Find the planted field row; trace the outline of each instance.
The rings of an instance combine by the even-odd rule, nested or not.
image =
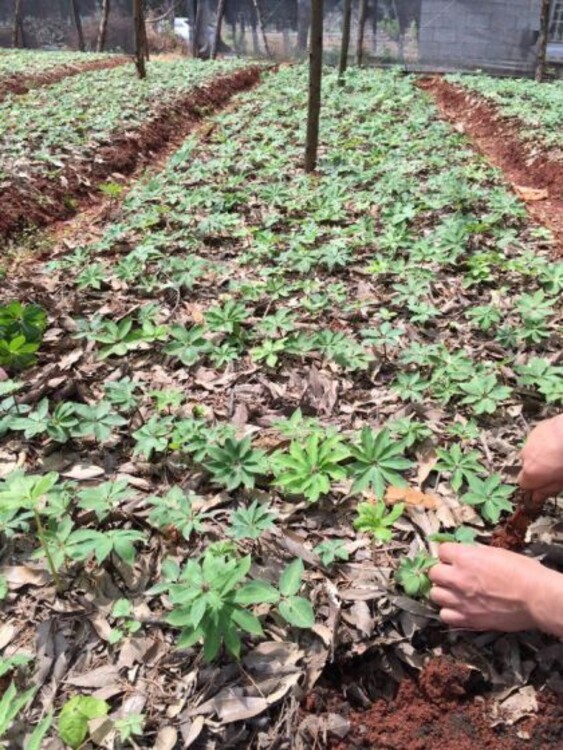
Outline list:
[[[500,114],[506,117],[517,119],[521,125],[520,134],[534,144],[539,143],[558,152],[563,161],[563,81],[556,81],[539,86],[533,80],[504,78],[495,78],[485,75],[448,75],[446,80],[471,92],[477,93],[496,106]]]
[[[143,155],[166,144],[182,124],[192,122],[208,109],[225,101],[233,92],[252,85],[258,79],[259,69],[236,62],[215,62],[207,64],[196,60],[170,62],[156,61],[151,65],[151,76],[140,82],[131,66],[87,73],[0,105],[0,192],[3,208],[0,224],[0,233],[7,234],[28,225],[46,223],[49,219],[73,212],[76,197],[114,172],[129,173]]]
[[[83,73],[89,70],[109,69],[128,62],[128,58],[123,56],[99,53],[41,52],[26,50],[0,50],[0,102],[11,94],[19,95],[27,93],[31,89],[53,84],[65,78]]]
[[[14,377],[0,384],[3,461],[16,470],[0,483],[0,519],[12,545],[7,611],[16,606],[14,563],[49,554],[41,579],[21,592],[16,603],[48,616],[37,603],[44,594],[72,597],[73,612],[95,601],[95,619],[86,651],[69,659],[65,689],[55,677],[25,715],[33,725],[51,695],[94,684],[105,667],[104,696],[118,710],[130,694],[141,691],[145,746],[152,746],[165,716],[184,740],[213,731],[216,717],[237,731],[237,742],[257,747],[250,719],[261,713],[261,733],[276,724],[270,709],[299,681],[310,686],[333,654],[361,654],[376,644],[385,660],[415,664],[430,647],[436,616],[425,600],[434,534],[459,539],[485,538],[511,506],[517,451],[531,421],[562,404],[561,311],[563,264],[550,260],[550,233],[531,225],[524,208],[494,171],[443,121],[412,79],[390,73],[350,71],[345,88],[326,76],[320,173],[309,177],[301,171],[307,79],[304,68],[285,68],[239,99],[239,107],[217,117],[204,142],[189,138],[162,170],[134,188],[99,242],[74,250],[13,290],[48,310],[12,307],[0,317],[9,346],[0,362]],[[65,639],[78,638],[78,620],[65,622]],[[226,663],[231,656],[243,656],[243,671]],[[42,524],[41,541],[34,538],[34,512]],[[201,655],[222,665],[213,670],[201,665]],[[172,643],[187,649],[177,659],[169,654]],[[17,373],[37,356],[41,366]],[[14,641],[33,642],[27,628]]]

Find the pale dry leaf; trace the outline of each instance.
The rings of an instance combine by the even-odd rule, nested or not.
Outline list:
[[[168,726],[160,729],[156,738],[153,750],[173,750],[176,744],[178,737],[177,729]]]
[[[430,510],[434,510],[439,506],[439,501],[437,497],[408,487],[406,488],[389,486],[386,491],[384,500],[388,504],[393,505],[399,503],[404,503],[408,506],[418,508],[422,508]]]
[[[100,688],[105,687],[119,679],[119,670],[117,666],[110,665],[102,666],[81,674],[67,677],[65,682],[77,687],[92,688]]]
[[[514,188],[518,196],[523,200],[527,202],[535,202],[545,200],[549,197],[549,190],[546,188],[534,188],[525,186],[515,185]]]
[[[192,720],[185,722],[180,725],[180,729],[182,736],[184,749],[191,747],[200,735],[205,725],[205,720],[203,716],[197,716]]]
[[[62,476],[79,481],[85,481],[105,475],[105,470],[101,467],[90,464],[84,464],[80,463],[75,465],[69,470],[63,473]]]
[[[492,711],[494,721],[493,726],[500,724],[504,724],[510,726],[531,715],[537,713],[538,709],[538,705],[536,689],[530,684],[519,689],[500,702],[494,704]]]

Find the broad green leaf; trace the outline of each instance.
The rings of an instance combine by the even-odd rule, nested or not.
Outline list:
[[[88,735],[88,724],[90,720],[106,716],[109,710],[109,705],[106,701],[95,698],[91,696],[75,696],[66,702],[61,711],[58,722],[58,731],[61,739],[74,750],[78,749],[86,739]]]
[[[281,601],[278,608],[280,613],[289,624],[295,627],[302,628],[311,628],[314,624],[315,620],[314,613],[311,602],[301,597],[292,596],[287,599]]]
[[[304,569],[302,558],[298,558],[287,566],[281,576],[279,582],[279,589],[282,596],[288,597],[297,594],[301,586]]]

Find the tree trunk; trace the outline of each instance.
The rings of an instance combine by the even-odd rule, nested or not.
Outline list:
[[[16,0],[14,11],[14,21],[12,39],[12,46],[16,48],[25,46],[24,42],[23,23],[23,0]]]
[[[297,51],[303,53],[306,51],[308,42],[309,30],[311,23],[311,0],[297,0],[297,11],[298,15],[297,20]]]
[[[211,52],[211,59],[215,59],[217,55],[218,48],[221,35],[221,30],[223,18],[225,7],[225,0],[218,0],[217,16],[216,21],[216,25]]]
[[[260,28],[266,53],[269,58],[273,57],[272,56],[269,47],[264,25],[260,7],[259,0],[252,0],[256,15],[257,23]]]
[[[378,0],[372,0],[372,52],[374,56],[377,52],[377,44],[378,22]]]
[[[208,35],[208,29],[210,17],[209,0],[198,0],[197,5],[196,20],[194,30],[194,56],[200,58],[207,59],[210,53],[210,49]]]
[[[71,10],[73,17],[77,33],[78,43],[78,47],[79,51],[84,52],[85,50],[85,43],[81,19],[80,10],[78,4],[78,0],[71,0]]]
[[[352,0],[344,0],[343,17],[343,26],[339,70],[339,83],[342,85],[344,81],[344,74],[347,68],[348,60],[350,36],[351,22]]]
[[[103,52],[105,48],[106,44],[107,31],[108,21],[110,10],[110,0],[103,0],[102,10],[102,14],[100,24],[97,45],[97,52]]]
[[[361,67],[363,63],[364,41],[365,26],[367,15],[367,0],[360,0],[359,19],[357,47],[357,64]]]
[[[544,78],[546,63],[546,58],[549,33],[550,5],[550,0],[542,0],[540,33],[538,53],[535,75],[536,82],[541,83]]]
[[[305,162],[305,172],[310,173],[316,169],[318,148],[321,98],[323,51],[323,0],[312,0],[310,65],[309,80],[309,98],[306,145]]]
[[[195,33],[197,21],[197,12],[198,4],[197,0],[188,0],[190,10],[188,16],[191,26],[191,49],[193,57],[197,57],[196,35]]]
[[[138,76],[141,80],[146,78],[146,67],[145,63],[146,53],[146,41],[147,43],[146,33],[143,0],[133,0],[134,40],[135,38],[135,63],[137,70]]]

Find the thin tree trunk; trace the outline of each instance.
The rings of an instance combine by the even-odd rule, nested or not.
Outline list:
[[[110,0],[103,0],[102,11],[102,15],[100,23],[97,45],[97,52],[103,52],[105,48],[106,44],[107,31],[108,21],[110,10]]]
[[[24,45],[23,30],[23,0],[16,0],[14,11],[14,21],[12,39],[12,46],[15,48],[26,46]]]
[[[377,52],[377,45],[378,23],[378,0],[372,0],[372,52],[374,56]]]
[[[350,38],[351,22],[352,0],[344,0],[343,17],[343,26],[339,70],[339,82],[341,86],[344,81],[344,75],[347,68],[348,60]]]
[[[357,46],[357,64],[361,67],[363,63],[364,42],[365,26],[367,15],[367,0],[360,0],[359,19]]]
[[[146,67],[145,63],[146,51],[146,32],[144,14],[143,0],[133,0],[133,13],[134,27],[135,49],[135,64],[137,69],[138,77],[142,79],[146,78]]]
[[[323,0],[312,0],[310,65],[309,80],[309,98],[306,145],[305,162],[305,172],[310,173],[316,170],[318,149],[321,98],[323,51]]]
[[[540,83],[543,81],[545,73],[547,49],[549,33],[550,5],[550,0],[542,0],[540,33],[538,53],[535,75],[536,82]]]
[[[209,55],[210,51],[208,35],[208,28],[210,17],[210,13],[208,0],[198,0],[197,7],[196,20],[194,30],[194,43],[195,47],[194,52],[195,57],[207,59]]]
[[[71,11],[73,16],[76,29],[77,33],[78,43],[78,47],[79,51],[84,52],[85,50],[85,43],[80,12],[78,4],[78,0],[71,0]]]
[[[215,59],[217,55],[218,48],[221,35],[221,30],[223,18],[225,7],[225,0],[218,0],[217,16],[216,21],[216,25],[212,48],[211,51],[211,59]]]
[[[260,28],[266,53],[269,58],[272,57],[267,38],[260,7],[259,0],[252,0],[254,7],[256,15],[257,23]]]
[[[190,11],[189,16],[191,23],[191,31],[192,39],[191,37],[192,54],[193,58],[198,56],[197,51],[196,32],[197,16],[198,4],[197,0],[188,0],[190,7]]]
[[[306,51],[308,42],[309,30],[311,23],[311,0],[297,0],[297,11],[298,15],[297,24],[297,51],[303,53]]]

